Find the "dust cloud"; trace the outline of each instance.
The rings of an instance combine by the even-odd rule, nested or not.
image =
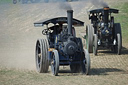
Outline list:
[[[108,4],[102,0],[90,0],[93,5],[97,7],[108,7]]]
[[[4,67],[11,68],[21,69],[36,70],[35,57],[35,46],[37,39],[45,38],[45,36],[43,36],[41,32],[46,27],[34,27],[34,25],[33,23],[41,20],[47,18],[52,18],[62,16],[67,16],[67,9],[72,9],[70,5],[65,5],[69,7],[64,8],[66,7],[59,8],[60,4],[58,3],[47,3],[27,4],[14,4],[10,3],[12,4],[1,4],[0,7],[1,8],[0,15],[0,55],[0,67]],[[79,3],[71,3],[71,4],[74,9],[74,17],[81,20],[81,19],[85,19],[81,16],[81,9],[84,17],[84,11],[86,10],[79,8],[80,1]],[[62,10],[63,9],[65,10]]]
[[[88,19],[86,14],[86,10],[90,8],[93,5],[89,3],[89,2],[85,0],[85,1],[70,2],[70,3],[64,1],[62,4],[62,2],[54,3],[44,3],[28,4],[21,4],[19,3],[15,4],[11,3],[5,4],[0,4],[1,11],[0,12],[0,67],[15,68],[19,69],[23,69],[36,70],[35,63],[35,48],[36,40],[41,38],[45,38],[46,37],[41,34],[42,30],[46,27],[40,28],[36,27],[35,28],[33,23],[46,18],[50,18],[62,16],[67,16],[67,14],[66,10],[70,10],[73,9],[74,13],[74,18],[81,20],[84,22],[88,23]],[[75,29],[78,31],[78,34],[80,30]]]

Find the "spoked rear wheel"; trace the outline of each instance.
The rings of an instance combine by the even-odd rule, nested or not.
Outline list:
[[[38,72],[40,73],[44,73],[48,72],[49,65],[48,56],[48,46],[49,48],[48,43],[46,39],[39,39],[38,41],[37,39],[36,48],[36,54],[35,52],[36,56],[35,54],[36,63],[36,67]]]
[[[52,55],[51,62],[51,68],[53,75],[57,76],[59,71],[59,55],[57,50],[54,50]]]
[[[83,74],[84,72],[87,76],[88,75],[90,71],[90,57],[88,51],[89,50],[84,49],[84,56],[85,58],[83,62],[84,64],[82,68],[83,68]]]
[[[93,39],[94,29],[91,25],[87,25],[86,28],[86,47],[90,54],[91,53],[93,52]]]

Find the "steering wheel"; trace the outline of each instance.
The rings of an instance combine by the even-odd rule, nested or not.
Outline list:
[[[68,34],[63,34],[61,38],[62,38],[63,41],[66,41],[68,38]]]
[[[42,32],[43,35],[49,35],[47,34],[51,33],[51,30],[47,29],[44,29]]]

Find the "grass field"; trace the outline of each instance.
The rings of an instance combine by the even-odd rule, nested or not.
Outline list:
[[[0,0],[0,3],[12,3],[13,0]]]
[[[92,84],[99,85],[127,85],[127,81],[128,77],[126,72],[122,70],[109,68],[109,71],[108,68],[104,69],[100,69],[99,71],[101,72],[92,72],[92,71],[90,72],[94,74],[92,74],[87,76],[81,74],[73,73],[64,73],[64,71],[58,75],[60,76],[52,76],[52,74],[51,73],[47,73],[41,74],[37,73],[34,71],[27,71],[23,70],[9,69],[5,68],[0,70],[0,84],[3,85],[67,85],[65,84],[72,85],[86,85],[84,84],[90,85],[94,85]],[[91,69],[94,71],[97,69]],[[101,74],[98,73],[102,72],[101,73]],[[115,72],[117,73],[114,73]]]
[[[115,22],[122,24],[121,25],[122,30],[123,40],[126,42],[128,42],[128,36],[127,38],[128,34],[128,2],[125,3],[121,2],[122,3],[117,3],[114,7],[118,9],[119,9],[119,14],[115,14]]]

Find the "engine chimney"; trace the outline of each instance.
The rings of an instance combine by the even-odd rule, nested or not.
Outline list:
[[[71,36],[72,32],[72,26],[73,14],[73,10],[67,10],[67,17],[68,29],[68,34],[70,34]]]
[[[109,12],[109,7],[104,7],[104,21],[107,26],[108,24]]]

